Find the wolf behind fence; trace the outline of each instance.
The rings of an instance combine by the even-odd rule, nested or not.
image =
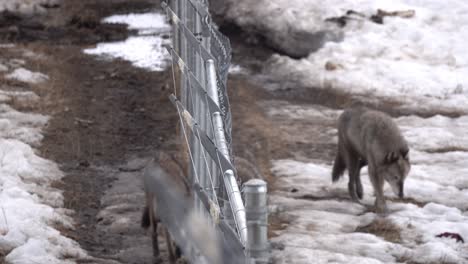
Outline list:
[[[185,196],[190,196],[190,188],[184,172],[182,168],[178,163],[175,158],[163,151],[160,151],[157,155],[156,160],[149,161],[145,169],[144,174],[161,174],[161,177],[164,177],[171,181],[173,187],[177,189],[178,193],[182,194]],[[149,191],[145,189],[146,199],[146,205],[143,212],[141,224],[143,228],[150,229],[151,232],[153,251],[155,262],[159,262],[160,254],[158,239],[158,226],[160,223],[160,213],[166,213],[157,206],[158,202],[155,196]],[[170,263],[175,263],[181,256],[180,250],[171,237],[166,227],[162,225],[162,230],[165,237],[168,249],[169,259]]]
[[[332,174],[332,181],[335,182],[341,177],[347,168],[349,175],[348,189],[352,200],[358,202],[363,196],[363,189],[360,177],[360,171],[362,167],[368,165],[369,176],[375,193],[376,198],[375,202],[376,212],[384,214],[387,210],[385,199],[383,193],[384,180],[388,182],[396,195],[403,199],[404,193],[404,181],[410,169],[409,156],[409,148],[398,127],[391,117],[381,112],[367,109],[362,107],[347,110],[339,117],[338,124],[338,150],[333,167]]]

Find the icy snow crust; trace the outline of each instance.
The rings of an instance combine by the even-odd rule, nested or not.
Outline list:
[[[48,76],[45,75],[41,73],[35,72],[30,71],[24,68],[17,68],[19,69],[15,69],[12,73],[6,75],[5,77],[8,79],[14,79],[23,82],[31,83],[35,84],[36,83],[40,83],[45,81],[48,80]]]
[[[436,110],[468,112],[468,54],[466,50],[466,39],[468,35],[468,2],[461,0],[451,0],[447,1],[431,0],[424,1],[412,0],[382,1],[370,0],[338,1],[268,0],[252,1],[244,0],[231,6],[228,14],[242,25],[260,25],[272,34],[285,34],[291,28],[314,32],[334,27],[332,23],[323,21],[327,18],[341,16],[349,9],[364,13],[368,17],[376,13],[379,8],[387,11],[406,10],[415,10],[415,16],[411,18],[385,17],[383,26],[355,16],[343,29],[334,29],[342,32],[344,39],[340,42],[327,42],[325,46],[301,60],[292,59],[286,56],[275,55],[267,65],[267,72],[279,79],[294,79],[306,87],[333,89],[354,95],[382,98],[404,103],[408,107],[421,110]],[[324,65],[328,62],[338,66],[336,70],[326,70]],[[284,41],[288,41],[288,37],[284,35]]]
[[[7,104],[11,102],[26,100],[32,104],[39,98],[33,91],[16,91],[11,87],[6,90],[0,90],[0,250],[0,254],[6,254],[6,263],[19,264],[26,264],[37,263],[42,264],[75,263],[74,259],[86,257],[86,253],[79,247],[78,243],[61,235],[57,228],[73,228],[73,221],[68,210],[63,209],[63,197],[61,191],[50,186],[52,182],[61,179],[63,175],[56,164],[38,156],[33,146],[39,145],[42,138],[42,130],[48,121],[49,117],[40,114],[19,112]],[[32,85],[38,81],[45,81],[49,78],[41,73],[34,73],[23,67],[27,67],[25,61],[18,59],[4,61],[0,59],[0,64],[5,65],[2,78],[13,78]]]
[[[0,12],[6,10],[12,12],[19,13],[25,15],[30,15],[43,14],[47,12],[45,8],[40,5],[48,5],[50,6],[59,4],[61,0],[0,0]]]
[[[130,37],[124,41],[98,44],[95,48],[83,50],[88,54],[106,56],[112,58],[120,58],[132,62],[135,66],[155,71],[164,71],[169,63],[169,58],[168,53],[162,45],[169,44],[169,39],[164,39],[162,35],[168,36],[171,27],[167,24],[165,16],[158,13],[146,13],[144,14],[139,14],[117,15],[109,17],[103,20],[104,23],[121,23],[128,24],[128,29],[133,29],[138,31],[138,35]]]
[[[411,148],[412,169],[405,183],[405,195],[415,201],[410,203],[392,202],[388,204],[390,212],[386,217],[379,216],[369,211],[374,202],[373,190],[368,177],[367,168],[361,172],[364,188],[363,206],[350,201],[347,189],[347,175],[337,184],[331,184],[331,161],[318,161],[308,162],[292,160],[277,160],[273,162],[273,172],[278,178],[276,184],[280,189],[271,196],[270,203],[280,215],[282,219],[288,219],[290,223],[285,230],[279,231],[273,241],[285,245],[285,250],[274,250],[274,257],[278,263],[401,263],[411,261],[417,263],[468,263],[468,246],[448,238],[435,238],[436,235],[446,232],[457,233],[467,240],[468,236],[468,168],[466,164],[468,151],[450,151],[454,148],[468,148],[467,138],[468,120],[464,117],[453,119],[447,117],[437,116],[425,119],[414,116],[408,116],[395,119]],[[262,105],[273,120],[289,120],[293,123],[323,122],[330,126],[330,130],[322,132],[327,143],[335,143],[337,130],[334,128],[337,116],[342,112],[323,107],[291,105],[279,102],[267,102]],[[370,233],[355,232],[357,228],[366,226],[378,219],[385,219],[400,229],[400,242],[387,241],[380,236]],[[385,187],[385,196],[395,198],[389,186]],[[296,138],[292,129],[288,133],[292,138]]]

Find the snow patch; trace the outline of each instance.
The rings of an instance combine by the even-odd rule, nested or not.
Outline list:
[[[109,58],[120,58],[131,62],[137,67],[149,69],[155,71],[164,71],[169,63],[169,59],[166,53],[168,52],[163,47],[164,40],[162,38],[153,36],[141,36],[137,37],[131,37],[124,41],[111,43],[99,43],[96,48],[85,50],[85,53],[93,55],[102,55]],[[135,47],[139,47],[136,50]]]
[[[129,28],[138,30],[138,35],[130,37],[125,41],[106,43],[99,43],[96,48],[83,50],[86,54],[99,55],[110,58],[120,58],[132,62],[135,66],[155,71],[164,71],[169,64],[170,60],[166,50],[163,46],[171,41],[167,37],[170,33],[170,27],[165,20],[165,16],[158,13],[150,13],[146,14],[137,14],[119,15],[108,17],[102,21],[106,23],[123,23],[128,24]]]
[[[0,72],[4,72],[8,71],[8,67],[5,65],[1,63],[0,64]]]
[[[74,223],[70,216],[72,212],[63,208],[63,196],[61,191],[50,186],[52,182],[59,180],[64,176],[56,164],[40,157],[32,147],[39,145],[43,137],[42,130],[49,121],[49,117],[40,114],[19,112],[5,103],[0,103],[0,251],[6,254],[5,259],[7,263],[19,264],[42,263],[74,263],[78,259],[87,257],[86,252],[80,248],[78,243],[62,235],[57,229],[72,229]],[[10,68],[17,68],[5,77],[34,84],[45,81],[49,78],[42,73],[32,72],[24,68],[18,68],[26,63],[21,59],[13,59],[6,62]],[[33,91],[14,91],[10,86],[9,90],[0,90],[1,102],[27,103],[29,107],[40,98]]]
[[[295,80],[304,86],[325,89],[333,89],[350,94],[398,101],[411,108],[422,110],[468,111],[466,102],[468,98],[468,56],[465,50],[464,36],[468,36],[468,6],[465,1],[453,0],[443,3],[437,0],[421,1],[404,0],[388,2],[371,0],[357,1],[329,1],[325,4],[321,1],[310,1],[296,0],[292,1],[277,0],[273,1],[261,1],[257,4],[252,4],[250,9],[241,9],[242,3],[232,8],[241,10],[240,15],[247,11],[249,15],[237,19],[254,25],[259,20],[270,23],[273,31],[280,31],[285,27],[299,28],[311,32],[326,28],[325,18],[344,15],[347,10],[356,10],[368,16],[376,13],[378,8],[389,11],[400,10],[415,10],[415,16],[407,19],[396,17],[385,17],[383,24],[376,24],[367,19],[351,19],[343,29],[344,39],[340,42],[329,42],[316,52],[312,53],[305,59],[295,60],[285,56],[275,55],[267,64],[267,72],[279,79]],[[326,69],[327,62],[338,66],[335,70]],[[267,19],[262,14],[269,12],[275,13]],[[242,1],[244,5],[252,2]]]
[[[239,65],[235,64],[232,64],[229,68],[229,74],[242,74],[246,73],[247,70]]]
[[[115,15],[111,16],[104,19],[103,20],[104,23],[120,23],[127,24],[129,29],[133,29],[138,30],[140,34],[159,33],[166,33],[170,31],[170,26],[166,21],[166,17],[159,13],[145,13],[141,14],[137,14]]]
[[[369,233],[360,233],[355,231],[358,227],[367,225],[379,217],[367,211],[373,204],[372,188],[366,172],[361,173],[365,196],[363,200],[364,206],[351,202],[347,194],[347,181],[343,180],[336,184],[331,184],[331,167],[327,165],[300,162],[291,160],[278,160],[273,162],[273,171],[278,178],[277,185],[281,189],[271,196],[270,203],[277,205],[280,215],[291,220],[286,229],[272,240],[285,246],[284,250],[274,252],[274,256],[282,263],[306,263],[302,256],[307,252],[314,255],[317,250],[324,259],[319,259],[317,263],[325,263],[331,259],[336,259],[337,263],[348,263],[358,259],[367,263],[388,263],[399,262],[403,259],[420,263],[438,263],[442,261],[457,263],[466,263],[467,252],[464,244],[457,243],[452,239],[435,238],[439,233],[450,232],[459,234],[463,237],[468,237],[468,217],[460,209],[454,208],[454,199],[460,200],[459,205],[466,208],[466,193],[462,191],[455,192],[453,187],[434,184],[439,188],[425,188],[424,184],[431,181],[422,181],[417,184],[412,183],[413,175],[408,176],[407,195],[417,201],[422,201],[420,195],[437,202],[431,202],[422,207],[413,204],[388,201],[391,214],[385,219],[400,228],[401,244],[385,240],[377,235]],[[385,193],[388,198],[394,196],[387,187]],[[441,199],[434,199],[435,192]],[[299,252],[299,256],[293,256]],[[450,195],[450,191],[455,193]]]
[[[24,68],[17,68],[11,73],[6,75],[7,80],[8,79],[14,79],[23,82],[35,84],[43,82],[48,80],[50,78],[46,75],[38,72],[33,72],[28,70]]]

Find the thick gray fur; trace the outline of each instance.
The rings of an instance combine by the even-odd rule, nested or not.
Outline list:
[[[346,109],[339,118],[338,123],[338,150],[333,167],[332,176],[332,181],[336,182],[343,174],[347,168],[349,175],[348,189],[352,200],[358,202],[363,196],[363,190],[360,178],[360,171],[362,167],[368,165],[369,176],[376,196],[375,205],[377,213],[387,213],[387,208],[383,192],[384,180],[388,182],[395,194],[402,198],[404,197],[404,181],[410,170],[409,153],[408,145],[406,141],[403,137],[400,130],[391,117],[384,113],[372,110],[362,107]]]

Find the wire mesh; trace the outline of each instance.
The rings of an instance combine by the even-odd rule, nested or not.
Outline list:
[[[231,59],[231,47],[229,39],[223,35],[211,21],[206,3],[199,0],[174,0],[170,5],[162,4],[172,21],[173,29],[173,48],[168,48],[172,58],[172,68],[174,76],[174,94],[170,99],[176,106],[181,122],[181,126],[183,134],[183,140],[186,144],[189,155],[189,173],[196,196],[194,206],[201,213],[209,216],[213,219],[222,219],[223,232],[235,235],[240,245],[245,246],[247,237],[245,210],[236,178],[236,171],[233,165],[232,154],[232,121],[227,90],[227,80]],[[232,224],[230,228],[226,223]],[[211,67],[207,66],[210,61]]]

